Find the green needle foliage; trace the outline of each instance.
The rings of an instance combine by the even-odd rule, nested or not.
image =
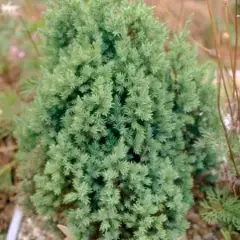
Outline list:
[[[202,212],[201,213],[204,219],[208,222],[212,224],[216,224],[217,223],[221,224],[224,228],[240,230],[240,213],[239,211],[240,207],[240,203],[239,198],[235,196],[230,194],[228,189],[223,190],[219,189],[214,190],[216,191],[210,190],[207,193],[207,199],[201,203],[202,208]]]
[[[124,0],[96,0],[92,1],[74,0],[57,0],[47,11],[46,53],[48,57],[42,66],[42,79],[38,87],[36,97],[23,118],[19,120],[19,126],[16,133],[20,144],[20,154],[24,168],[30,163],[33,173],[29,172],[23,179],[26,184],[24,188],[38,213],[53,219],[61,213],[68,218],[68,227],[77,239],[82,240],[96,239],[109,240],[123,239],[156,240],[172,240],[184,234],[188,225],[184,217],[192,202],[191,190],[192,184],[191,173],[201,171],[216,164],[216,156],[206,141],[209,129],[213,132],[217,121],[215,113],[215,92],[210,82],[203,83],[207,78],[207,66],[199,67],[196,61],[196,52],[186,41],[186,32],[179,34],[169,43],[167,53],[165,49],[168,38],[168,33],[164,25],[160,25],[153,17],[152,10],[148,8],[140,1],[134,3]],[[32,165],[33,158],[29,159],[25,154],[35,152],[39,157],[35,169]]]

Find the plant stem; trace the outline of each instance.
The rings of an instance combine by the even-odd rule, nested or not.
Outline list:
[[[184,0],[181,0],[181,3],[179,17],[179,27],[181,28],[183,24],[184,10]]]
[[[231,117],[232,121],[233,123],[234,121],[234,120],[232,108],[230,101],[230,100],[226,85],[224,72],[223,69],[223,64],[220,55],[220,43],[218,31],[216,25],[214,21],[213,12],[211,7],[210,0],[206,0],[209,12],[210,18],[213,34],[215,47],[216,55],[217,60],[221,76],[221,77],[223,80],[224,88],[226,95],[230,112]]]
[[[235,160],[234,154],[232,149],[231,144],[226,127],[224,123],[224,121],[221,112],[220,100],[221,96],[221,79],[222,78],[218,79],[218,87],[217,104],[218,112],[220,120],[224,130],[224,133],[227,144],[229,150],[230,158],[231,159],[234,166],[235,171],[238,178],[240,177],[240,173]]]
[[[32,38],[31,35],[31,33],[28,29],[26,25],[25,21],[22,17],[22,16],[19,15],[19,18],[24,28],[31,43],[34,48],[36,53],[38,56],[39,57],[40,57],[40,53],[36,44]]]
[[[233,82],[236,95],[237,99],[238,113],[238,121],[240,121],[240,112],[239,105],[240,103],[239,96],[237,88],[236,79],[236,73],[237,61],[237,57],[238,41],[238,13],[237,9],[238,5],[238,0],[235,0],[235,44],[234,55],[233,72],[234,73],[233,76]]]
[[[210,0],[206,0],[207,5],[210,17],[212,28],[214,40],[216,53],[218,63],[220,74],[220,79],[218,79],[218,90],[217,103],[217,107],[219,115],[220,120],[224,131],[224,133],[229,151],[230,157],[235,169],[237,177],[240,177],[240,173],[238,168],[236,162],[228,134],[228,132],[224,123],[224,121],[221,112],[221,106],[220,102],[221,94],[221,78],[224,82],[224,76],[222,63],[220,57],[219,48],[220,48],[219,44],[219,40],[217,28],[214,21],[213,12],[211,7]],[[229,107],[231,107],[230,101],[229,103],[228,101]]]
[[[228,7],[228,3],[227,1],[224,5],[225,19],[226,33],[227,31],[228,37],[228,47],[230,58],[231,67],[232,73],[233,75],[233,56],[232,49],[231,38],[231,34],[229,26],[229,20]]]

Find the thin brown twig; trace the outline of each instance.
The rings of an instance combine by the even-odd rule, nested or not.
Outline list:
[[[216,53],[216,57],[218,64],[221,75],[221,77],[223,80],[225,93],[226,93],[227,100],[229,107],[231,118],[233,123],[234,120],[232,108],[229,95],[226,87],[225,76],[224,74],[222,61],[220,55],[220,42],[219,37],[218,30],[215,23],[213,13],[210,2],[210,0],[206,0],[209,12],[212,29],[213,33],[215,48]]]
[[[174,19],[178,28],[181,29],[181,23],[177,17],[175,11],[174,13],[172,9],[172,11],[161,3],[159,3],[159,7],[160,5],[161,7],[165,12],[166,13]],[[183,1],[185,0],[181,0]],[[184,7],[184,5],[182,6]],[[183,9],[184,12],[184,8]]]
[[[225,2],[224,5],[225,19],[225,23],[226,31],[228,35],[228,40],[227,38],[228,46],[229,54],[231,67],[232,71],[232,75],[233,73],[233,54],[232,49],[231,38],[231,34],[229,26],[229,21],[228,6],[228,2]]]
[[[23,16],[19,15],[19,18],[24,28],[31,43],[34,48],[36,53],[38,56],[39,57],[40,57],[40,53],[36,44],[32,38],[31,33],[28,29],[26,25],[25,20],[21,17]]]
[[[233,84],[236,95],[237,100],[238,112],[238,121],[240,121],[240,108],[239,110],[240,101],[238,92],[237,88],[236,79],[236,73],[237,61],[237,57],[238,41],[238,14],[237,10],[238,4],[238,0],[235,0],[235,45],[234,54],[233,71]]]
[[[208,54],[210,58],[211,58],[215,61],[217,61],[217,59],[216,55],[213,54],[210,49],[209,49],[203,45],[199,42],[194,39],[190,36],[189,37],[188,36],[189,40],[196,44],[200,49]],[[229,72],[228,69],[228,68],[224,62],[220,59],[225,72],[229,79],[232,79],[232,77]]]
[[[224,133],[226,140],[230,155],[230,157],[233,161],[234,168],[236,172],[237,177],[240,177],[239,169],[238,168],[235,159],[233,151],[231,145],[227,130],[221,113],[221,106],[220,102],[221,98],[221,78],[218,78],[218,82],[217,87],[218,85],[217,103],[217,107],[220,120],[224,130]]]
[[[209,49],[199,42],[191,37],[192,36],[188,36],[189,40],[193,42],[197,45],[198,45],[199,49],[200,48],[205,52],[212,56],[210,49]]]
[[[183,23],[184,11],[184,0],[181,0],[181,3],[179,17],[179,27],[181,28],[183,24],[181,23]]]
[[[221,112],[220,100],[221,94],[221,78],[224,82],[224,75],[222,63],[220,57],[219,48],[220,50],[220,45],[219,41],[218,32],[217,28],[215,24],[212,10],[210,2],[210,0],[206,0],[207,5],[210,17],[214,41],[215,46],[216,54],[217,59],[220,73],[220,79],[218,79],[218,89],[217,106],[220,119],[224,132],[225,137],[227,142],[228,147],[230,156],[231,161],[232,160],[236,173],[237,177],[240,177],[240,173],[238,168],[236,162],[233,151],[231,147],[230,138],[229,140],[228,132],[224,123],[223,118]],[[230,102],[229,104],[229,108],[231,106]]]
[[[228,13],[230,17],[231,22],[234,23],[234,18],[232,13],[230,9],[228,7]]]

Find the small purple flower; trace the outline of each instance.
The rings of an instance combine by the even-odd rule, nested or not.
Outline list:
[[[19,52],[17,47],[15,46],[11,46],[11,49],[10,50],[12,55],[15,56],[19,53],[17,52]]]
[[[34,32],[31,36],[32,40],[36,40],[37,38],[37,34],[35,33]]]
[[[19,51],[18,54],[18,58],[24,58],[25,56],[25,52],[23,51]]]

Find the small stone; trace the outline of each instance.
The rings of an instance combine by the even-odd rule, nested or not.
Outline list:
[[[207,226],[206,222],[201,219],[197,222],[200,227],[204,228],[208,227]]]
[[[177,240],[187,240],[187,237],[179,237],[181,238],[177,238]]]
[[[18,236],[18,240],[56,240],[56,239],[51,233],[46,231],[42,228],[40,226],[42,222],[42,218],[26,217],[23,220],[20,231]]]
[[[200,219],[199,215],[192,211],[190,211],[187,216],[187,220],[193,223],[198,223]]]
[[[200,226],[196,224],[193,224],[192,227],[194,230],[199,231],[200,230]]]
[[[193,240],[202,240],[201,236],[197,235],[196,234],[193,238]]]
[[[222,35],[223,39],[226,39],[224,40],[229,39],[230,36],[229,35],[227,32],[224,32]]]
[[[208,233],[207,235],[203,237],[203,240],[218,240],[218,239],[215,235],[214,233]]]
[[[187,232],[188,237],[189,236],[193,236],[194,232],[193,229],[189,229]]]
[[[200,228],[198,233],[200,234],[198,235],[204,236],[208,235],[209,231],[209,229],[207,228]]]

